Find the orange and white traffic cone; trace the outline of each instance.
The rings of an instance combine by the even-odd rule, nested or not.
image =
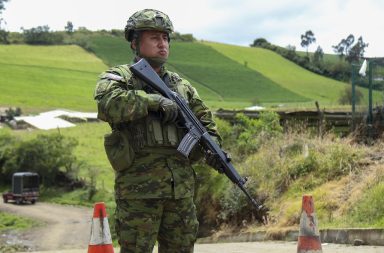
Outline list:
[[[311,195],[304,195],[302,199],[302,211],[300,221],[300,228],[299,232],[298,241],[297,253],[322,253],[322,248],[320,240],[320,233],[318,229],[318,222],[314,210],[314,204],[313,199]]]
[[[91,231],[91,236],[88,249],[88,253],[115,253],[112,245],[112,240],[109,227],[106,210],[105,204],[102,202],[98,202],[100,203],[95,203]]]

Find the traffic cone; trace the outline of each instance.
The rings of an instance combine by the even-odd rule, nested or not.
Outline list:
[[[88,253],[114,253],[114,248],[113,250],[112,242],[106,210],[105,204],[102,202],[98,202],[100,203],[95,203],[94,208],[91,231],[91,236],[88,249]]]
[[[300,221],[300,228],[299,232],[298,241],[297,253],[321,253],[322,249],[320,239],[320,234],[318,228],[318,222],[314,210],[314,204],[313,199],[311,195],[304,195],[302,199],[302,211]]]

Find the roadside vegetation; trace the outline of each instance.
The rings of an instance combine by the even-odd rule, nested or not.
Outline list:
[[[13,233],[22,231],[27,230],[34,227],[42,225],[40,222],[27,218],[8,213],[4,212],[0,212],[0,233],[5,233],[9,231],[12,231]],[[3,238],[0,238],[0,252],[5,253],[23,252],[28,251],[28,247],[20,244],[12,244],[12,245],[5,243],[2,242]]]
[[[8,230],[25,230],[39,225],[41,224],[37,221],[30,219],[22,217],[16,215],[3,212],[0,212],[0,232],[2,232]]]
[[[356,141],[351,137],[342,138],[330,132],[321,136],[302,125],[293,126],[284,130],[279,124],[278,115],[271,112],[261,113],[260,119],[250,119],[240,114],[233,125],[226,121],[216,119],[221,133],[224,139],[223,148],[232,155],[234,165],[242,175],[248,177],[247,187],[253,196],[263,202],[271,209],[270,213],[271,223],[266,228],[259,225],[255,218],[257,214],[241,191],[223,175],[208,167],[202,162],[195,166],[198,177],[198,191],[196,197],[199,219],[201,223],[200,236],[206,236],[223,229],[238,231],[268,230],[272,234],[291,229],[298,229],[301,206],[301,198],[303,194],[310,194],[314,196],[316,212],[319,222],[320,228],[355,227],[382,227],[384,223],[384,207],[381,197],[384,192],[383,182],[384,176],[384,155],[382,151],[383,143],[379,139],[375,145],[369,147]],[[114,221],[113,216],[114,205],[113,188],[114,174],[104,153],[102,136],[109,131],[107,124],[101,123],[81,124],[75,128],[61,129],[59,135],[65,140],[77,139],[77,144],[72,151],[78,161],[83,161],[73,177],[85,183],[76,188],[57,182],[57,187],[42,187],[42,201],[49,201],[57,203],[92,206],[96,202],[102,201],[106,203],[110,219],[112,234]],[[11,132],[3,131],[2,138],[9,135],[20,139],[18,146],[36,142],[40,137],[42,131],[23,131]],[[44,136],[58,137],[57,130],[44,131]],[[66,172],[66,167],[62,166],[59,171]],[[3,154],[2,161],[7,160]]]

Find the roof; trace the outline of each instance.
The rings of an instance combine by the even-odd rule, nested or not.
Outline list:
[[[265,108],[265,107],[254,105],[256,106],[253,106],[245,108],[245,110],[250,111],[258,111],[266,109]]]
[[[18,173],[14,173],[13,176],[18,176],[16,177],[23,176],[39,176],[39,175],[38,173],[30,172],[16,172]]]
[[[45,112],[35,116],[23,116],[15,117],[15,121],[23,121],[36,128],[46,130],[58,128],[63,128],[72,127],[77,126],[70,122],[60,118],[61,117],[65,116],[69,118],[93,119],[97,119],[97,113],[88,113],[71,111],[63,110],[52,110],[54,111]]]

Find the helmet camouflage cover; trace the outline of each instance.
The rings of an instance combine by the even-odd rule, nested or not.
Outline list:
[[[161,31],[169,33],[168,34],[173,32],[173,26],[171,21],[168,16],[164,13],[160,11],[152,9],[144,9],[135,13],[128,19],[127,24],[125,28],[125,37],[128,41],[132,41],[134,31],[139,30],[156,30]]]

